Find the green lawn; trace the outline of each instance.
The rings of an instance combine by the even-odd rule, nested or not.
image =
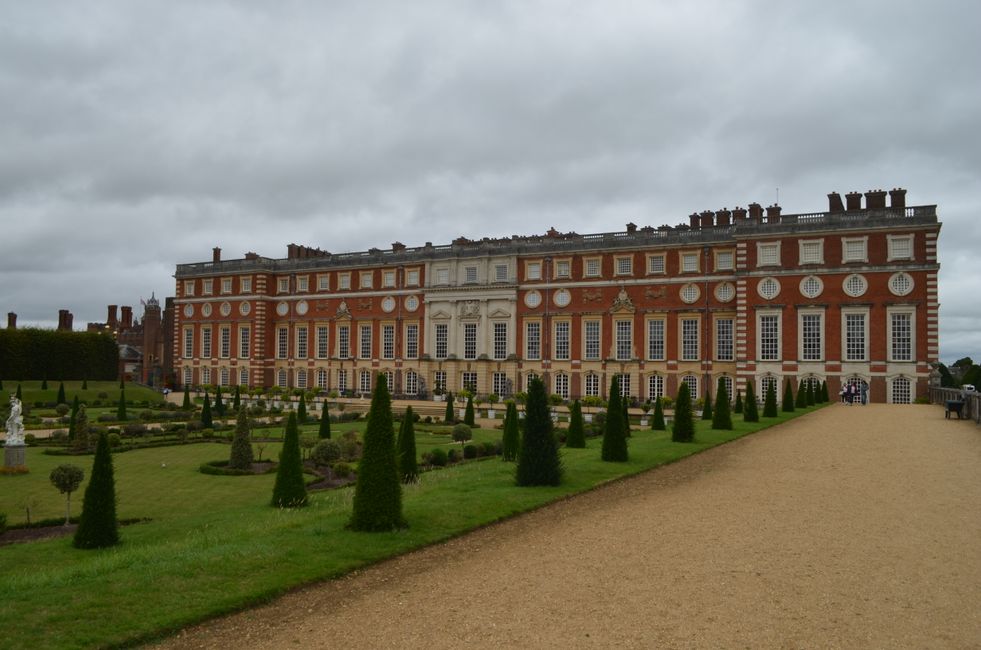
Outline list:
[[[64,381],[67,403],[71,403],[76,394],[80,401],[92,404],[95,400],[102,399],[103,404],[110,400],[114,406],[118,401],[120,390],[118,381],[88,381],[86,390],[81,389],[82,381]],[[41,390],[42,381],[28,381],[18,382],[3,378],[3,391],[0,391],[0,403],[7,405],[10,395],[16,394],[18,383],[21,387],[23,400],[31,408],[35,402],[56,402],[60,382],[49,380],[47,390]],[[144,402],[162,402],[164,399],[162,394],[152,389],[133,384],[126,384],[125,393],[127,401]],[[99,393],[105,393],[108,397],[98,398]]]
[[[750,426],[740,422],[734,432],[708,432],[706,422],[698,422],[697,444],[675,444],[662,432],[633,430],[628,464],[605,463],[599,460],[600,439],[590,439],[588,449],[562,449],[566,480],[555,488],[515,488],[514,465],[494,459],[463,464],[423,474],[418,484],[404,488],[405,515],[410,525],[406,531],[382,534],[355,533],[344,529],[351,510],[352,489],[314,493],[309,507],[294,511],[269,508],[274,475],[235,477],[202,475],[196,471],[200,461],[227,457],[228,445],[198,444],[128,452],[114,456],[120,517],[151,517],[152,521],[122,528],[122,545],[98,552],[73,550],[69,538],[0,547],[0,595],[5,647],[84,647],[130,643],[160,635],[186,624],[266,600],[299,585],[336,576],[384,558],[455,536],[471,529],[679,458],[799,415],[800,411]],[[64,500],[46,480],[52,466],[69,460],[89,471],[92,456],[70,459],[42,455],[36,448],[28,450],[31,475],[0,477],[0,509],[18,521],[17,503],[33,497],[42,516],[61,516]],[[421,432],[418,437],[419,455],[435,445],[458,446],[447,436]],[[474,442],[499,439],[500,431],[477,430]],[[267,443],[266,457],[276,457],[278,442]],[[334,426],[335,437],[347,426],[358,428],[361,422]],[[307,427],[308,435],[315,435],[316,425]]]

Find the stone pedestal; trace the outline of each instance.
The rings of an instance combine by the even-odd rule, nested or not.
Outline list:
[[[5,453],[5,467],[20,467],[25,466],[26,462],[25,457],[25,453],[26,445],[5,445],[4,449]]]

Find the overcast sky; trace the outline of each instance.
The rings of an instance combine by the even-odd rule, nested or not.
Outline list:
[[[971,1],[807,2],[555,1],[181,2],[0,0],[0,310],[18,312],[20,325],[54,326],[59,308],[73,311],[76,330],[104,318],[107,303],[139,306],[140,297],[173,295],[175,264],[210,260],[213,245],[229,260],[250,251],[282,258],[290,241],[342,252],[474,237],[543,233],[550,227],[581,232],[620,231],[629,220],[641,225],[681,224],[691,212],[777,200],[788,214],[826,210],[826,193],[906,187],[909,205],[937,204],[941,221],[941,358],[949,362],[966,355],[981,357],[981,303],[978,299],[981,186],[981,4]]]

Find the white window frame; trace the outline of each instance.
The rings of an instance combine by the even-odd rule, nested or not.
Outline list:
[[[505,320],[492,323],[493,331],[493,356],[494,360],[505,360],[508,355],[508,324]]]
[[[208,359],[212,357],[212,331],[210,326],[201,327],[201,359]]]
[[[698,273],[700,270],[700,252],[684,251],[679,253],[679,273]]]
[[[583,321],[583,360],[600,360],[602,357],[602,321],[593,319]],[[595,325],[595,332],[590,331]]]
[[[219,357],[225,359],[231,358],[231,325],[223,325],[219,327]]]
[[[300,292],[304,292],[304,293],[309,291],[309,276],[305,275],[297,276],[297,291]]]
[[[406,286],[419,286],[420,282],[419,280],[420,274],[419,269],[415,268],[411,269],[406,269]]]
[[[195,280],[186,280],[183,284],[183,296],[187,297],[191,297],[195,295]]]
[[[825,318],[825,311],[822,309],[803,309],[798,312],[798,359],[802,362],[817,362],[825,360],[826,327]],[[818,318],[818,346],[817,356],[808,357],[809,351],[809,343],[807,339],[807,334],[805,326],[805,320],[814,317]]]
[[[318,286],[318,291],[330,291],[329,274],[318,274],[317,278]]]
[[[843,363],[860,363],[869,361],[870,342],[869,337],[869,309],[862,307],[849,307],[841,309],[841,358]],[[849,350],[850,338],[850,333],[848,327],[849,316],[856,316],[860,314],[863,318],[862,345],[863,349],[860,357],[851,354]]]
[[[252,292],[252,279],[249,275],[244,277],[240,277],[239,284],[240,282],[240,292],[244,294],[248,294]]]
[[[633,255],[619,255],[614,257],[614,276],[629,276],[633,275]]]
[[[508,264],[495,264],[495,282],[502,283],[506,283],[508,280]]]
[[[329,356],[329,327],[325,325],[316,325],[316,359],[327,359]]]
[[[350,290],[351,286],[351,273],[339,273],[337,277],[338,281],[338,290]]]
[[[393,360],[395,357],[395,324],[382,324],[382,359],[389,360]]]
[[[437,359],[446,359],[449,354],[449,323],[435,323],[433,337],[433,356]]]
[[[773,361],[780,361],[782,358],[782,314],[778,311],[765,311],[761,310],[756,313],[757,349],[757,360],[762,362]],[[764,319],[775,318],[775,328],[774,337],[775,349],[772,356],[764,355]]]
[[[553,322],[554,360],[569,360],[571,357],[571,331],[572,325],[571,321],[563,320],[558,320]]]
[[[614,345],[615,359],[621,361],[628,361],[632,359],[633,335],[633,319],[619,319],[614,322]]]
[[[232,287],[233,286],[231,277],[226,277],[221,279],[221,292],[223,295],[232,294]]]
[[[781,266],[781,241],[774,242],[757,242],[757,267],[777,267]]]
[[[648,375],[648,387],[647,399],[653,402],[656,399],[664,396],[664,388],[665,384],[663,375],[655,374]]]
[[[337,355],[339,359],[347,359],[351,358],[351,347],[350,325],[345,324],[337,326]]]
[[[599,278],[602,274],[602,257],[590,257],[588,258],[584,258],[583,263],[583,276],[589,278]],[[596,268],[591,268],[593,264]]]
[[[666,274],[666,255],[663,253],[646,254],[646,261],[647,275],[662,275]]]
[[[679,359],[682,361],[697,361],[701,359],[701,350],[700,345],[701,341],[700,322],[700,318],[683,316],[679,318]]]
[[[295,358],[300,359],[305,359],[308,357],[309,349],[309,329],[305,326],[298,326],[296,329],[296,353]]]
[[[478,355],[478,324],[469,322],[463,324],[463,337],[464,351],[463,358],[466,360],[476,360]]]
[[[563,372],[558,372],[553,375],[553,380],[554,394],[558,395],[564,399],[569,399],[570,392],[569,391],[569,375]]]
[[[288,327],[282,326],[277,328],[276,351],[276,359],[288,359],[288,347],[289,343],[288,336],[289,331]]]
[[[898,306],[887,308],[886,318],[887,320],[886,325],[888,352],[888,358],[890,362],[901,363],[912,362],[916,362],[916,311],[914,307]],[[905,316],[908,320],[908,342],[907,344],[909,352],[906,358],[900,358],[896,353],[896,344],[897,340],[895,328],[894,316]]]
[[[735,251],[731,249],[725,249],[723,250],[715,250],[714,253],[715,271],[730,271],[735,270]]]
[[[665,318],[653,318],[647,320],[647,359],[654,361],[661,361],[665,360],[666,350],[666,332],[667,330]]]
[[[600,394],[600,386],[599,375],[595,373],[587,373],[584,378],[584,396],[589,397],[598,397]]]
[[[193,358],[194,348],[194,328],[189,326],[183,328],[183,358],[188,359]]]
[[[367,360],[372,358],[372,340],[373,334],[372,329],[372,325],[367,323],[360,323],[358,329],[358,335],[359,359]]]
[[[405,325],[405,358],[410,359],[417,359],[419,355],[419,325],[415,323],[411,323]]]
[[[382,286],[385,288],[395,288],[395,278],[396,272],[393,270],[384,270],[382,276]]]
[[[246,325],[241,325],[239,328],[239,358],[244,359],[250,358],[251,350],[251,327]]]
[[[525,321],[525,358],[529,360],[537,360],[541,359],[541,333],[542,323],[539,321]]]
[[[734,361],[735,343],[735,319],[732,317],[723,317],[715,319],[715,360],[720,361],[729,362]]]
[[[435,282],[437,286],[444,286],[449,285],[449,268],[447,267],[436,268],[435,275]]]
[[[359,273],[359,289],[369,289],[373,288],[373,271],[363,271]]]
[[[478,284],[478,267],[475,265],[468,265],[464,267],[464,284]]]
[[[213,279],[207,278],[202,281],[202,295],[213,295]]]
[[[915,256],[914,243],[914,233],[902,235],[887,235],[887,248],[888,246],[887,261],[889,262],[901,260],[904,261],[913,261]],[[896,251],[897,247],[900,242],[904,242],[904,247],[908,248],[908,253],[900,253]]]
[[[540,280],[542,277],[542,263],[539,261],[526,261],[526,269],[525,276],[527,280]]]
[[[868,236],[862,236],[858,237],[841,237],[842,263],[868,263]],[[861,254],[853,253],[849,255],[849,243],[856,244],[861,244]]]
[[[805,265],[824,264],[824,260],[823,239],[803,239],[798,240],[799,248],[799,261],[800,265]]]
[[[289,293],[289,277],[278,277],[277,280],[277,293]]]
[[[571,270],[572,266],[571,259],[567,258],[555,260],[554,267],[554,279],[567,279],[571,278]]]

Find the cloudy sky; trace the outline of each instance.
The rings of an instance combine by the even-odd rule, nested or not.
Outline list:
[[[105,319],[105,304],[138,304],[141,297],[172,295],[175,264],[209,260],[216,244],[228,260],[249,251],[282,258],[290,241],[341,252],[391,244],[447,243],[454,238],[544,233],[549,227],[582,232],[620,231],[628,220],[643,225],[678,224],[694,211],[777,200],[787,213],[825,210],[827,192],[906,187],[910,205],[938,204],[940,218],[942,360],[981,355],[981,301],[977,301],[981,207],[981,5],[971,1],[619,1],[310,1],[64,2],[0,0],[0,312],[17,311],[20,324],[54,325],[60,307],[74,312],[76,328]]]

